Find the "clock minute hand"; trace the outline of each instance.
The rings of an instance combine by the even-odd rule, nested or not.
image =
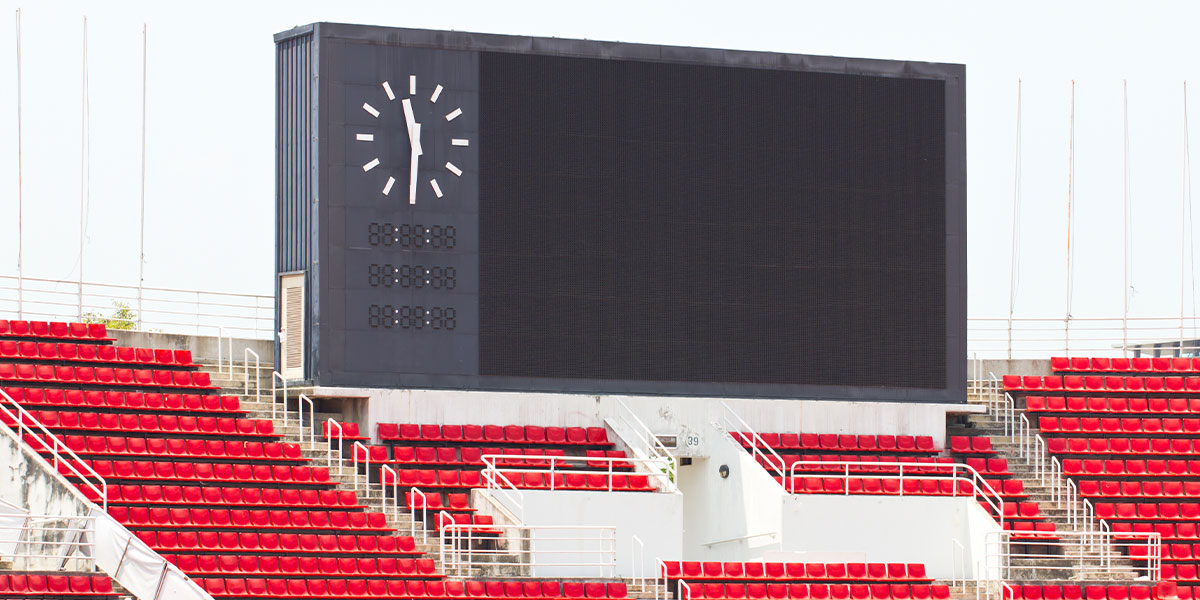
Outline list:
[[[420,135],[421,123],[413,123],[410,132],[411,149],[410,158],[410,176],[409,199],[410,204],[415,204],[416,198],[417,175],[419,164],[419,158],[422,153],[420,142]]]
[[[410,144],[411,144],[414,138],[413,133],[413,127],[415,123],[415,119],[410,99],[405,97],[402,102],[403,111],[406,123],[406,127]]]

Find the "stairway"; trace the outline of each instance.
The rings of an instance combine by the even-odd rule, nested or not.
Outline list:
[[[1129,582],[1143,575],[1127,557],[1106,544],[1086,543],[1074,536],[1062,538],[1067,545],[1053,548],[1058,556],[1050,555],[1043,557],[1014,559],[1009,567],[1008,581],[1035,581],[1041,583]],[[947,438],[957,435],[990,437],[993,448],[999,457],[1007,459],[1009,471],[1022,482],[1029,501],[1038,503],[1041,515],[1054,524],[1058,532],[1070,532],[1075,530],[1068,518],[1069,506],[1061,495],[1055,502],[1051,483],[1041,481],[1030,458],[1021,456],[1017,440],[1005,434],[1003,423],[989,412],[962,415],[947,424]],[[971,404],[984,405],[984,398],[972,396],[968,398]],[[1077,515],[1083,510],[1082,499],[1078,499],[1074,507]],[[1071,567],[1082,565],[1093,570],[1083,573]],[[1073,558],[1063,558],[1063,553]],[[1030,435],[1037,435],[1036,428]]]
[[[318,412],[314,415],[315,432],[304,432],[304,443],[299,443],[302,427],[298,422],[296,409],[300,393],[311,394],[312,387],[288,387],[288,422],[284,425],[282,403],[274,404],[276,414],[272,415],[271,388],[272,366],[264,363],[259,370],[260,400],[255,400],[254,366],[250,365],[250,395],[245,394],[244,364],[235,362],[231,373],[222,373],[216,363],[200,363],[210,372],[213,385],[220,387],[222,395],[235,395],[241,398],[240,407],[252,418],[273,420],[275,433],[286,441],[299,444],[304,457],[330,468],[330,480],[346,489],[355,489],[355,475],[352,461],[333,453],[333,461],[329,462],[330,453],[325,442],[320,436],[321,424],[330,418],[341,421],[342,414]],[[435,562],[438,571],[453,579],[505,579],[522,576],[521,568],[512,566],[515,557],[497,556],[491,557],[495,564],[468,570],[458,569],[451,575],[441,560],[441,539],[438,532],[431,530],[427,532],[427,540],[423,542],[420,534],[424,524],[419,521],[414,522],[414,515],[402,506],[400,511],[393,511],[394,498],[383,498],[381,488],[377,484],[357,489],[359,503],[367,507],[367,511],[382,512],[387,515],[388,526],[396,528],[401,536],[416,531],[416,548]],[[647,579],[645,584],[636,584],[632,578],[627,578],[628,597],[642,599],[661,598],[663,590],[654,579]],[[567,581],[572,579],[555,577],[554,580]],[[585,578],[589,581],[596,581],[600,578]],[[358,481],[362,486],[363,477],[359,476]]]

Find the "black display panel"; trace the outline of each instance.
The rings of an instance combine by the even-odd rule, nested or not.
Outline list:
[[[316,135],[281,130],[280,140],[313,138],[311,150],[280,147],[278,273],[306,273],[305,378],[317,385],[957,402],[965,401],[965,117],[962,66],[455,33],[317,23],[277,36],[281,51],[280,123],[306,123],[296,106],[311,116]],[[306,34],[317,71],[294,58]]]
[[[935,388],[945,387],[945,93],[943,81],[485,52],[480,61],[481,130],[487,138],[480,156],[480,366],[482,375],[632,380],[883,386]]]

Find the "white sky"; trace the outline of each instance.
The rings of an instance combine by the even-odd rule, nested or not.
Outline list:
[[[1128,78],[1131,139],[1131,196],[1134,207],[1131,314],[1166,317],[1180,312],[1182,167],[1182,81],[1200,82],[1200,47],[1193,36],[1200,6],[1183,2],[663,2],[606,0],[602,2],[310,2],[5,2],[0,33],[0,274],[16,274],[17,168],[14,13],[23,6],[25,270],[30,277],[76,278],[80,192],[81,18],[89,16],[91,167],[85,269],[87,280],[134,284],[137,280],[142,24],[150,31],[146,285],[269,294],[272,290],[274,33],[309,22],[324,21],[846,56],[955,62],[967,64],[970,316],[997,316],[1007,314],[1017,79],[1024,79],[1023,211],[1017,315],[1064,315],[1069,81],[1077,79],[1073,316],[1121,315],[1122,215],[1121,80]],[[1191,263],[1187,263],[1187,314],[1193,314]],[[1190,105],[1200,109],[1200,85],[1194,86]],[[1200,117],[1193,109],[1193,142]]]

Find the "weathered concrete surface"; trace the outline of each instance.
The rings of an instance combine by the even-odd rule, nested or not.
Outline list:
[[[117,340],[117,345],[150,348],[180,350],[191,350],[194,361],[216,361],[218,357],[218,339],[214,336],[203,336],[118,330],[109,329],[108,334]],[[235,361],[243,361],[244,349],[248,347],[260,356],[264,364],[271,363],[273,354],[273,344],[271,340],[262,340],[234,338],[232,342],[232,350]],[[228,338],[223,338],[220,351],[227,354],[229,345]]]

